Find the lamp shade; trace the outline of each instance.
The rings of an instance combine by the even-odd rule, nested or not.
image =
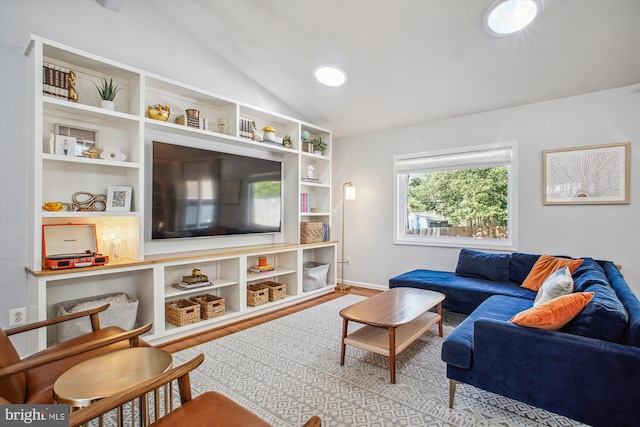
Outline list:
[[[355,186],[350,185],[345,187],[345,200],[355,200],[356,198],[356,190]]]

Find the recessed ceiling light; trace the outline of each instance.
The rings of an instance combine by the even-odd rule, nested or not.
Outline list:
[[[313,74],[316,79],[321,83],[328,86],[337,87],[346,84],[348,79],[347,74],[345,70],[339,67],[332,65],[320,65],[314,69]]]
[[[483,24],[486,31],[493,36],[502,37],[509,36],[521,31],[529,25],[542,10],[542,0],[497,0],[488,10],[484,15]]]

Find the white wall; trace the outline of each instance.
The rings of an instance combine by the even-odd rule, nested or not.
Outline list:
[[[343,138],[336,141],[333,147],[334,217],[333,237],[340,237],[341,193],[336,186],[351,180],[357,189],[357,201],[346,201],[345,254],[351,257],[351,263],[345,266],[346,282],[388,287],[388,279],[398,274],[418,268],[454,271],[459,248],[393,245],[393,192],[392,159],[393,155],[517,140],[519,153],[518,178],[518,251],[532,253],[566,254],[576,257],[585,256],[613,261],[622,265],[622,273],[636,294],[640,295],[640,128],[640,84],[626,87],[573,97],[390,130],[385,132]],[[542,205],[542,150],[631,141],[631,203],[627,205],[590,205],[546,206]]]
[[[8,327],[9,309],[27,305],[27,278],[24,268],[27,263],[27,178],[26,173],[28,169],[27,146],[34,142],[26,140],[28,122],[26,112],[26,58],[23,53],[32,33],[115,61],[177,80],[215,93],[286,115],[306,120],[242,73],[173,26],[161,15],[141,1],[128,1],[119,14],[104,8],[93,0],[0,0],[0,170],[0,286],[0,325]]]

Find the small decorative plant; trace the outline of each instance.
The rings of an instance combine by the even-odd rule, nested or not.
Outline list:
[[[107,83],[107,79],[103,79],[102,86],[100,87],[94,83],[99,93],[102,100],[109,101],[114,101],[115,97],[119,90],[122,90],[118,86],[113,83],[113,77]]]
[[[320,152],[324,154],[327,148],[327,144],[323,141],[321,137],[319,138],[315,138],[309,141],[312,144],[314,152]]]

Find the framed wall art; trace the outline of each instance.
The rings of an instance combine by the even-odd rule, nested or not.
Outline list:
[[[106,211],[130,211],[131,209],[132,187],[108,187]]]
[[[543,205],[563,204],[628,204],[630,200],[630,142],[617,143],[561,149],[547,150],[543,151]]]

